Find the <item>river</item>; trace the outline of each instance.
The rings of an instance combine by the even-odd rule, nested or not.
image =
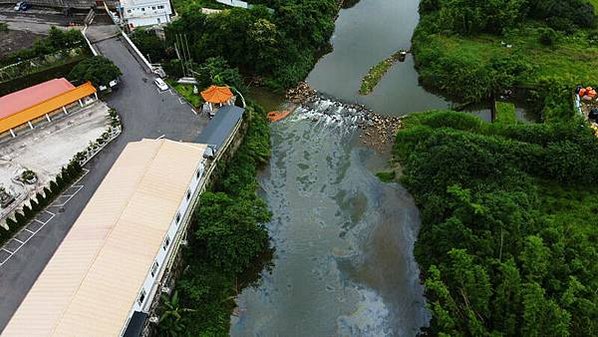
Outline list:
[[[429,320],[419,279],[419,271],[413,255],[413,248],[420,222],[419,213],[411,197],[401,185],[382,183],[373,173],[384,169],[389,158],[362,146],[358,138],[357,118],[351,109],[330,99],[321,99],[315,103],[297,108],[288,118],[272,125],[273,154],[269,165],[260,178],[262,192],[274,216],[268,227],[275,250],[272,269],[263,272],[257,285],[244,289],[237,299],[238,309],[231,318],[231,336],[414,336]],[[419,0],[362,0],[357,5],[340,13],[332,40],[333,52],[321,58],[307,79],[311,86],[344,102],[359,102],[380,113],[400,115],[415,111],[448,107],[448,101],[427,92],[419,86],[411,57],[393,67],[369,97],[356,96],[362,77],[370,67],[400,48],[409,49],[412,32],[418,21],[417,8]]]

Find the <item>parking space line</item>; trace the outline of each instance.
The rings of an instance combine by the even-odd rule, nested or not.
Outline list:
[[[43,225],[47,224],[46,223],[39,220],[38,219],[34,219],[34,221],[36,221],[42,224]]]
[[[18,242],[22,244],[20,245],[24,244],[24,242],[20,240],[15,237],[13,237],[13,241],[14,240]]]
[[[32,231],[25,227],[23,229],[33,234],[34,234],[36,233]]]

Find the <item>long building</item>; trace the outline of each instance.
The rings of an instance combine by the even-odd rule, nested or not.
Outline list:
[[[82,106],[98,99],[95,87],[89,82],[76,87],[64,78],[60,78],[47,81],[31,87],[0,97],[0,136],[4,133],[9,132],[14,137],[19,129],[24,128],[34,128],[34,124],[39,120],[44,120],[51,121],[52,116],[58,113],[63,113],[67,114],[70,109],[75,106]]]
[[[87,337],[126,336],[139,336],[154,299],[159,297],[164,281],[175,255],[203,183],[205,174],[204,144],[184,143],[161,139],[129,143],[123,151],[9,322],[1,336],[18,336],[83,336]]]

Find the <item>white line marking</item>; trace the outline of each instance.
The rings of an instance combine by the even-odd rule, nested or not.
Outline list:
[[[196,115],[197,115],[197,111],[196,113],[195,109],[192,108],[191,111]]]
[[[155,139],[158,140],[159,140],[165,137],[165,134],[163,134],[157,138]]]
[[[28,225],[35,221],[36,221],[42,225],[34,232],[25,227],[20,231],[25,230],[33,234],[24,240],[26,241],[22,241],[13,236],[14,240],[22,244],[13,252],[3,247],[0,249],[4,250],[10,254],[4,261],[0,263],[0,267],[8,261],[32,238],[47,224],[56,216],[56,214],[46,209],[42,210],[51,216],[44,222],[43,222],[35,218]],[[77,191],[72,195],[71,195],[65,203],[69,201],[73,197],[80,191],[84,188],[84,185],[73,185],[69,188],[77,187]],[[73,183],[77,184],[83,177],[89,173],[90,171],[84,168],[84,173],[78,180]]]

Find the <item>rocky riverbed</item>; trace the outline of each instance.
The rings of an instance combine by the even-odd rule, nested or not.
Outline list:
[[[363,105],[351,103],[335,102],[332,107],[341,108],[348,114],[354,117],[354,121],[358,126],[362,130],[359,137],[363,143],[377,151],[382,152],[391,151],[394,137],[401,126],[401,121],[402,117],[381,115],[374,112]],[[286,99],[296,105],[311,106],[322,100],[329,98],[313,89],[305,82],[300,82],[297,87],[288,90],[286,94]],[[332,109],[330,112],[332,116]]]

